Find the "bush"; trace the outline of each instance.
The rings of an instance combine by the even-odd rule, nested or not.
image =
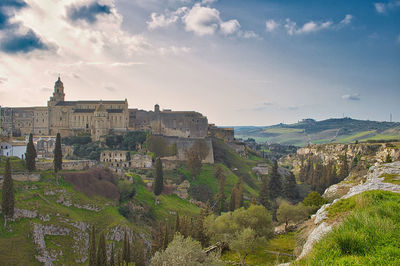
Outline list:
[[[112,172],[108,169],[94,169],[94,168],[87,171],[79,172],[72,172],[62,174],[67,182],[73,184],[75,189],[79,191],[84,193],[89,196],[96,195],[102,196],[110,199],[117,200],[120,198],[118,187],[116,185],[116,180]]]
[[[134,185],[130,183],[127,181],[121,181],[118,183],[118,187],[120,195],[120,202],[128,201],[129,200],[133,198],[136,192]]]
[[[303,200],[303,204],[306,206],[314,206],[318,207],[318,208],[327,203],[327,201],[322,197],[321,196],[318,192],[312,191],[314,192],[309,193],[307,197]]]
[[[192,185],[189,189],[189,195],[193,198],[199,201],[206,202],[213,199],[213,193],[212,189],[208,186],[204,184],[201,184],[197,185]]]

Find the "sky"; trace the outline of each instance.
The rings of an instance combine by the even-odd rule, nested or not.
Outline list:
[[[66,100],[128,100],[130,108],[152,110],[157,102],[164,109],[197,111],[208,117],[209,122],[222,126],[267,125],[296,122],[304,118],[324,119],[343,116],[361,119],[388,121],[391,113],[394,121],[400,121],[400,0],[323,0],[122,0],[0,0],[0,106],[45,106],[59,75],[64,83]]]

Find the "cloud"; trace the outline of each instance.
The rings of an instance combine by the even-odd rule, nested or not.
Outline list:
[[[0,51],[11,54],[24,53],[28,53],[35,50],[50,50],[50,45],[46,44],[33,30],[25,26],[20,22],[14,20],[16,12],[28,6],[26,2],[22,0],[2,0],[0,3],[0,32],[4,34],[0,34]]]
[[[218,10],[213,8],[208,7],[204,7],[199,4],[195,4],[190,10],[183,18],[185,25],[185,29],[194,33],[200,36],[206,35],[210,35],[215,33],[219,27],[221,23],[220,14]]]
[[[385,14],[385,13],[398,7],[400,7],[400,1],[396,0],[397,1],[390,1],[386,3],[380,2],[374,3],[374,6],[377,12],[377,13],[381,14]]]
[[[235,19],[231,20],[225,22],[222,22],[220,25],[220,29],[223,35],[229,35],[233,34],[238,31],[240,27],[240,23]]]
[[[201,3],[207,5],[208,4],[212,4],[216,2],[218,0],[202,0]]]
[[[351,23],[353,18],[355,18],[351,15],[349,14],[348,13],[342,21],[341,20],[339,24],[342,25],[347,25]]]
[[[348,94],[342,95],[342,99],[353,101],[357,101],[361,100],[360,95],[357,93],[353,93],[355,94]]]
[[[339,22],[335,24],[334,22],[329,20],[325,21],[310,21],[304,24],[300,27],[297,26],[297,23],[288,18],[285,21],[284,27],[286,30],[288,35],[297,35],[313,33],[324,30],[330,29],[337,30],[342,28],[347,25],[348,25],[352,22],[353,16],[349,14],[347,14],[344,19],[343,19]]]
[[[7,37],[2,38],[0,45],[0,50],[4,52],[13,54],[18,53],[26,53],[30,52],[34,50],[48,50],[49,46],[44,43],[31,29],[25,34],[10,34],[5,36]]]
[[[246,39],[261,39],[261,38],[258,34],[253,31],[239,31],[238,34],[239,37]]]
[[[91,4],[79,6],[73,5],[67,8],[67,15],[70,20],[75,21],[83,20],[90,24],[94,24],[97,20],[97,16],[100,15],[107,15],[111,14],[111,7],[107,5],[102,5],[96,2],[92,2]]]
[[[270,19],[266,21],[266,31],[268,32],[272,32],[276,30],[280,25],[279,23],[278,23],[274,20],[272,19]]]
[[[179,20],[180,16],[184,15],[187,11],[188,7],[181,7],[174,12],[166,14],[158,14],[154,12],[151,15],[151,21],[147,21],[146,24],[147,24],[149,29],[164,28],[169,26],[175,23]]]

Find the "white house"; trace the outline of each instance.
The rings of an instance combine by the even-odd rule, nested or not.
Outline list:
[[[25,141],[11,141],[9,142],[1,142],[0,145],[0,155],[2,155],[8,157],[13,156],[18,157],[21,159],[25,159],[26,148],[26,144]]]

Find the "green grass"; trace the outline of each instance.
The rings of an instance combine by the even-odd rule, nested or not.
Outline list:
[[[26,171],[25,161],[20,159],[17,157],[8,157],[10,159],[11,169],[12,167],[12,172],[22,172]],[[5,169],[6,159],[7,157],[1,156],[0,157],[0,174],[4,174]]]
[[[400,215],[400,194],[384,191],[368,191],[348,199],[341,200],[328,209],[329,219],[343,217],[347,213],[341,225],[335,228],[319,242],[315,246],[312,252],[305,258],[298,263],[301,265],[400,265]]]
[[[390,174],[386,173],[379,177],[383,178],[382,177],[384,178],[384,182],[388,183],[397,184],[395,185],[400,185],[400,176],[396,174]]]
[[[246,258],[246,265],[276,265],[276,263],[284,263],[293,260],[293,257],[278,253],[292,254],[296,246],[296,233],[287,233],[289,234],[282,235],[275,237],[269,241],[266,246],[261,246],[255,250],[252,254],[249,254]],[[222,254],[222,260],[227,261],[240,262],[239,254],[235,252],[231,251],[227,251]],[[232,265],[231,263],[227,265]]]
[[[346,137],[342,136],[338,141],[342,143],[346,143],[355,141],[357,139],[363,139],[363,137],[376,133],[376,130],[371,130],[369,131],[365,131],[354,134]]]

